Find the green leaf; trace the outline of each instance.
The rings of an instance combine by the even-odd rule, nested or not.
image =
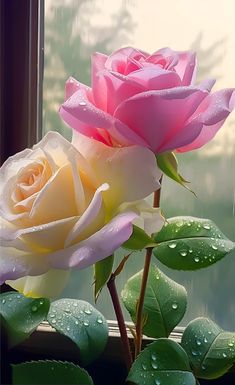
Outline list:
[[[88,364],[100,355],[104,349],[106,345],[108,337],[108,328],[106,320],[100,312],[87,302],[74,299],[61,299],[51,303],[50,311],[49,311],[47,319],[51,326],[61,333],[70,338],[80,349],[80,357],[83,364]]]
[[[101,291],[108,281],[111,275],[113,266],[114,256],[112,255],[96,263],[94,269],[94,290],[95,302],[96,302]]]
[[[178,169],[178,162],[176,157],[174,153],[172,152],[166,152],[156,156],[157,163],[158,167],[162,170],[164,174],[184,187],[193,193],[195,193],[193,191],[189,189],[187,185],[184,183],[188,183],[190,182],[186,180],[179,174]]]
[[[73,363],[50,360],[40,361],[34,361],[22,363],[23,364],[12,365],[13,371],[13,385],[62,385],[66,384],[73,385],[93,385],[93,381],[87,372],[83,369]]]
[[[143,333],[148,336],[156,338],[163,337],[168,337],[170,333],[183,317],[186,310],[187,302],[187,294],[185,288],[169,278],[155,266],[151,265],[150,267],[146,290],[143,311],[143,316],[146,320],[143,329]],[[143,269],[128,280],[121,294],[125,307],[129,312],[134,323],[136,320],[136,307],[139,296],[141,285]]]
[[[168,267],[173,269],[182,270],[195,270],[207,267],[215,263],[224,257],[230,252],[235,249],[235,243],[226,238],[226,237],[211,220],[192,217],[180,217],[182,216],[168,219],[166,225],[161,229],[159,233],[155,234],[154,239],[158,244],[153,250],[155,257]]]
[[[22,295],[17,292],[7,292],[0,295],[0,313],[4,321],[3,322],[8,332],[9,338],[9,345],[13,346],[21,342],[29,337],[29,336],[46,317],[49,310],[50,305],[50,301],[45,298],[29,298]]]
[[[214,379],[219,377],[226,373],[235,362],[235,333],[223,331],[219,326],[209,319],[201,317],[194,320],[189,323],[184,332],[182,338],[182,346],[189,356],[194,373],[199,378],[210,379]]]
[[[152,247],[156,245],[151,238],[146,234],[144,230],[135,225],[133,225],[133,231],[131,237],[121,246],[124,248],[131,250],[139,250],[143,249],[147,247]]]
[[[148,345],[139,355],[133,364],[128,375],[128,380],[138,385],[181,385],[185,384],[190,385],[196,385],[196,380],[190,369],[189,362],[187,355],[180,345],[173,341],[168,339],[162,338]]]

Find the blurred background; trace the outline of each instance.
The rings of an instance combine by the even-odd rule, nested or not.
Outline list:
[[[45,61],[43,95],[43,131],[57,130],[67,138],[71,138],[71,130],[59,119],[58,108],[63,100],[65,80],[71,75],[83,83],[90,84],[90,56],[95,51],[109,54],[117,48],[130,45],[151,53],[163,47],[168,46],[175,50],[193,50],[197,52],[198,64],[197,83],[206,78],[217,78],[214,90],[229,87],[235,87],[235,43],[234,24],[235,4],[234,0],[188,0],[167,1],[161,0],[75,0],[45,0]],[[161,206],[166,217],[178,215],[190,215],[212,219],[229,238],[235,241],[235,113],[233,112],[214,140],[202,149],[181,155],[177,155],[182,176],[191,181],[190,187],[197,193],[197,199],[189,192],[166,178],[163,181]],[[183,327],[191,319],[198,316],[209,316],[226,329],[234,331],[235,323],[235,253],[231,253],[228,257],[209,268],[193,272],[178,272],[168,269],[152,258],[166,274],[186,287],[189,296],[187,312],[181,324]],[[70,282],[61,296],[84,299],[93,303],[92,268],[73,273]],[[127,279],[142,268],[145,255],[141,253],[135,253],[128,260],[125,271],[117,278],[117,285],[120,292]],[[96,305],[108,319],[115,319],[108,292],[104,289]],[[120,249],[116,258],[117,263],[126,252]],[[129,320],[128,313],[125,318]]]

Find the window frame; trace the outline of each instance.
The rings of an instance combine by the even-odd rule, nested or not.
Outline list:
[[[42,93],[44,53],[44,0],[2,0],[0,4],[1,38],[1,65],[0,70],[2,82],[1,93],[1,158],[2,162],[15,153],[20,151],[27,147],[30,147],[40,139],[42,131]],[[17,362],[22,361],[22,355],[28,358],[33,356],[36,360],[42,350],[44,356],[68,360],[77,361],[78,351],[74,344],[67,338],[59,334],[44,321],[32,335],[29,339],[9,351],[7,347],[7,339],[1,327],[1,347],[3,383],[10,384],[11,378],[10,362]],[[120,370],[123,370],[123,356],[119,330],[116,321],[108,321],[109,329],[109,340],[107,348],[98,362],[108,360],[109,364],[122,365]],[[175,341],[180,342],[184,328],[177,327],[171,335]],[[133,338],[129,330],[130,323],[126,322],[128,334],[133,347]],[[144,338],[144,346],[152,340],[148,338]],[[8,291],[7,285],[3,285],[1,291]],[[229,379],[223,383],[229,383]]]

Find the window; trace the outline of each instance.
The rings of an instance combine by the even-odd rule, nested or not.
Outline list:
[[[118,0],[114,2],[95,0],[66,1],[45,0],[45,57],[43,115],[43,130],[57,130],[69,138],[71,132],[61,121],[57,112],[59,105],[62,101],[65,80],[71,75],[85,83],[89,84],[90,56],[93,51],[108,53],[122,46],[132,45],[147,51],[152,52],[167,45],[176,50],[187,50],[191,48],[197,52],[199,65],[197,81],[213,77],[218,78],[215,89],[234,86],[235,46],[235,37],[233,31],[233,15],[235,10],[233,0],[228,0],[223,8],[219,0],[182,0],[170,3],[163,0],[150,0],[146,2],[139,0]],[[202,149],[198,151],[178,156],[181,173],[189,180],[198,197],[197,199],[190,193],[164,177],[162,207],[167,217],[178,215],[190,215],[210,218],[215,221],[224,233],[235,241],[235,180],[234,176],[235,154],[235,122],[233,114],[213,141]],[[208,269],[195,272],[175,272],[166,268],[156,261],[161,269],[174,279],[185,285],[189,293],[189,306],[182,325],[198,315],[209,316],[226,329],[234,329],[235,306],[232,294],[235,289],[234,273],[235,262],[233,254]],[[92,302],[92,269],[87,269],[80,272],[74,272],[71,281],[62,295],[69,297],[78,297]],[[142,268],[143,259],[140,253],[131,257],[126,266],[126,271],[117,279],[120,291],[128,277]],[[109,320],[114,318],[111,301],[107,307],[108,294],[104,291],[98,301],[98,307]]]

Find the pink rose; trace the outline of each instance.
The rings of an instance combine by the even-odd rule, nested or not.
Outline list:
[[[71,78],[66,82],[66,100],[60,108],[60,115],[67,124],[79,132],[87,136],[103,142],[110,146],[127,146],[135,144],[150,148],[155,153],[176,150],[181,152],[188,151],[201,147],[212,139],[234,107],[235,103],[234,89],[226,89],[210,94],[211,89],[214,84],[214,80],[204,81],[201,85],[193,86],[195,74],[195,55],[190,52],[179,52],[166,48],[157,51],[151,55],[133,48],[123,48],[116,51],[109,56],[99,53],[95,53],[92,58],[92,88],[88,87]]]

